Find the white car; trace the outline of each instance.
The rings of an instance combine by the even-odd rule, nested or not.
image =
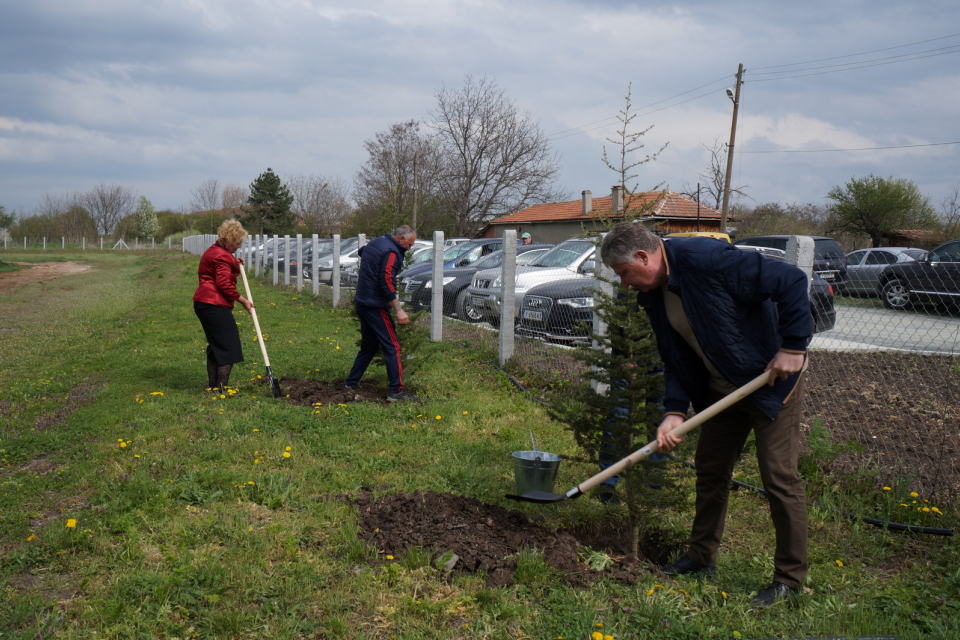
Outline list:
[[[596,265],[594,259],[596,247],[594,239],[570,239],[541,254],[530,265],[517,267],[515,280],[516,314],[518,318],[522,299],[526,291],[532,287],[552,281],[593,277]],[[487,320],[499,318],[502,300],[502,268],[483,270],[475,274],[473,282],[468,290],[473,308]]]

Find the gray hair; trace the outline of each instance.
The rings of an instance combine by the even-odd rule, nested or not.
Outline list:
[[[394,230],[391,235],[392,235],[396,238],[401,238],[406,239],[417,234],[411,226],[407,225],[401,225]]]
[[[659,250],[660,246],[660,239],[644,225],[638,222],[621,222],[614,226],[605,236],[601,245],[601,257],[604,263],[609,266],[613,263],[624,264],[633,264],[635,260],[635,254],[639,249],[651,254]]]

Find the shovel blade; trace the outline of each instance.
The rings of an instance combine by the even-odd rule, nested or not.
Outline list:
[[[278,380],[275,379],[269,366],[267,368],[268,381],[271,388],[273,397],[277,398],[281,397],[281,391]]]
[[[521,495],[507,494],[506,497],[513,500],[544,504],[545,503],[554,503],[569,499],[566,494],[559,494],[545,491],[533,490]]]

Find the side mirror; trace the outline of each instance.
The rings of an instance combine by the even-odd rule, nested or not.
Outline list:
[[[578,269],[578,272],[585,273],[591,273],[595,271],[596,267],[596,260],[587,260],[582,263]]]

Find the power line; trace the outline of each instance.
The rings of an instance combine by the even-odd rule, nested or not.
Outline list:
[[[952,145],[960,144],[960,141],[946,142],[890,146],[858,148],[834,149],[806,150],[780,150],[758,151],[741,151],[740,154],[763,154],[786,153],[813,153],[834,152],[853,151],[874,150],[895,149],[925,147]]]
[[[880,49],[820,59],[802,62],[754,68],[755,71],[785,67],[796,66],[820,62],[864,55],[913,46],[926,43],[960,36],[960,33],[931,39]]]
[[[866,63],[889,60],[893,60],[897,58],[905,58],[918,57],[920,54],[944,51],[951,49],[950,54],[960,49],[960,44],[954,45],[899,55],[860,61],[815,67],[810,67],[802,69],[796,69],[785,71],[771,71],[758,73],[754,75],[771,75],[804,71],[841,67],[851,67],[854,65],[862,65]]]
[[[727,79],[729,74],[715,80],[681,93],[649,104],[639,108],[638,111],[651,107],[684,95],[705,87]],[[566,137],[561,135],[572,131],[577,131],[590,126],[606,122],[612,120],[616,119],[620,116],[612,116],[607,118],[575,127],[548,135],[548,138],[552,138],[557,136]],[[582,133],[590,130],[580,131]]]
[[[779,77],[773,78],[766,78],[751,80],[752,83],[764,82],[811,76],[828,74],[871,67],[895,64],[924,58],[935,57],[943,55],[948,55],[954,53],[960,53],[960,49],[952,51],[933,54],[900,60],[896,60],[887,62],[881,62],[874,64],[868,64],[829,71],[824,71],[813,73]]]

